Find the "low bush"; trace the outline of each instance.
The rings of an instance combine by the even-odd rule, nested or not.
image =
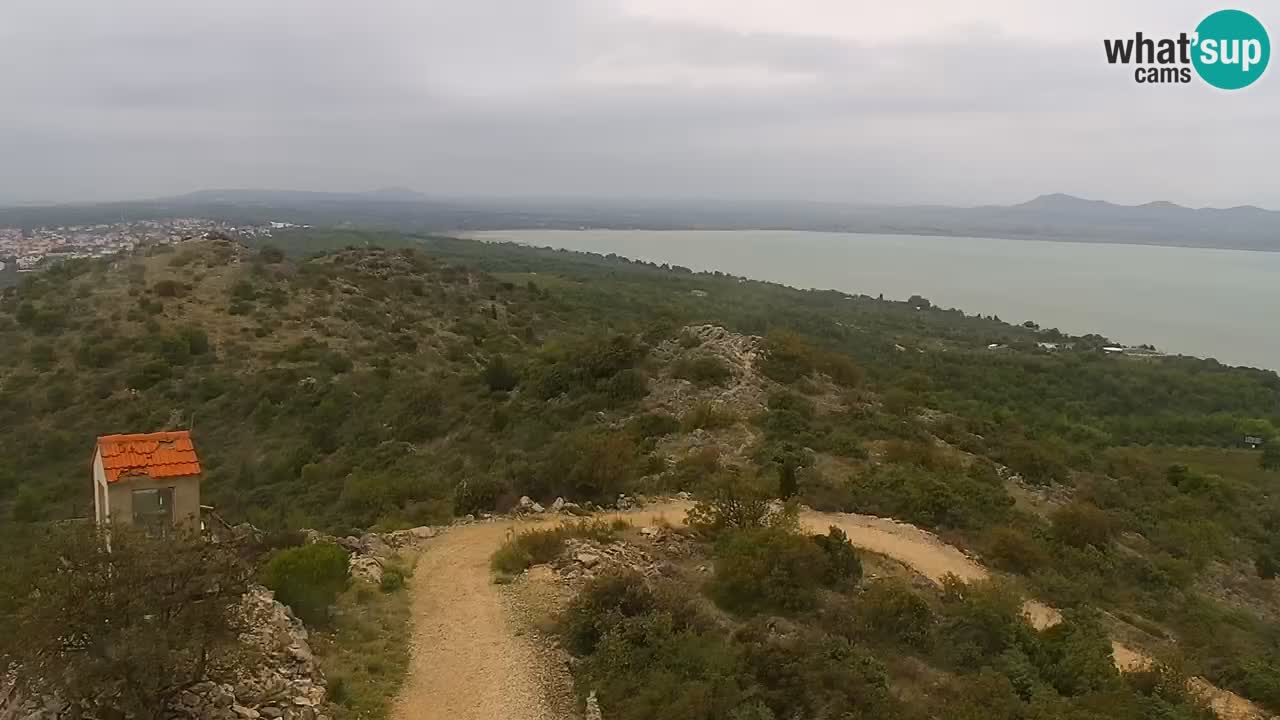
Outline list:
[[[1016,573],[1029,574],[1048,564],[1050,556],[1039,540],[1023,530],[1006,526],[998,526],[990,530],[985,537],[986,557],[997,567]]]
[[[727,530],[749,529],[765,527],[771,512],[771,495],[761,482],[753,475],[740,472],[735,468],[717,471],[705,480],[699,491],[699,500],[687,514],[686,523],[695,530],[713,536]]]
[[[696,384],[704,386],[723,385],[732,378],[732,370],[723,360],[714,356],[702,355],[693,357],[684,357],[673,363],[671,371],[673,377],[688,380]]]
[[[550,562],[564,550],[566,540],[571,537],[588,538],[602,543],[612,541],[620,531],[630,526],[624,521],[620,519],[611,522],[600,520],[585,520],[574,523],[567,523],[554,528],[528,530],[510,535],[491,558],[491,568],[496,572],[508,575],[515,575],[534,565]]]
[[[491,567],[494,571],[510,575],[518,574],[533,565],[548,562],[558,556],[564,547],[566,535],[561,527],[542,530],[528,530],[510,536],[494,554],[491,559]]]
[[[277,599],[291,607],[298,616],[308,623],[322,623],[327,620],[329,608],[348,582],[348,553],[339,546],[329,543],[318,543],[280,550],[267,563],[262,572],[262,583],[275,592]]]
[[[1054,536],[1062,542],[1076,548],[1095,547],[1099,549],[1107,549],[1115,529],[1114,522],[1106,512],[1088,503],[1076,502],[1056,510],[1051,517]]]
[[[873,581],[858,598],[854,608],[855,627],[858,632],[883,641],[924,649],[930,642],[935,621],[934,614],[927,601],[905,582],[890,578]]]
[[[680,421],[670,415],[662,413],[646,413],[636,417],[627,423],[627,430],[642,440],[666,435],[678,432],[680,428]]]
[[[682,430],[688,432],[699,429],[716,429],[731,426],[739,419],[733,412],[714,402],[703,402],[695,405],[681,417],[680,424]]]
[[[404,574],[399,570],[395,568],[385,568],[380,583],[380,589],[385,593],[390,593],[395,592],[404,588],[406,581]]]
[[[565,637],[566,645],[573,653],[584,654],[593,652],[606,633],[625,619],[642,615],[653,611],[657,605],[656,597],[640,575],[633,573],[604,575],[594,580],[580,593],[576,596],[561,618],[561,630]]]
[[[809,609],[815,605],[817,591],[828,575],[828,561],[819,545],[803,535],[768,527],[730,531],[717,543],[714,575],[710,585],[710,594],[721,606],[734,611],[747,613],[765,611],[791,612]]]
[[[1003,520],[1009,515],[1014,502],[1001,484],[974,468],[962,473],[952,472],[936,472],[914,464],[881,466],[851,481],[848,485],[854,511],[893,517],[931,528],[982,528]]]
[[[493,510],[499,498],[505,493],[509,491],[509,487],[500,479],[486,475],[465,479],[458,483],[454,491],[453,510],[456,515],[460,516]]]

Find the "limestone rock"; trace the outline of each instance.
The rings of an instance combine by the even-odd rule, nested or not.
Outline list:
[[[536,514],[545,512],[545,508],[541,505],[533,500],[528,496],[522,496],[519,501],[516,510],[520,513],[532,513]]]
[[[584,716],[585,720],[603,720],[603,718],[596,691],[592,690],[589,694],[586,701],[585,714]]]
[[[368,533],[360,537],[359,544],[359,550],[365,554],[377,557],[389,557],[393,552],[391,546],[377,534]]]
[[[375,584],[380,584],[383,577],[383,565],[379,558],[359,555],[352,555],[349,561],[349,570],[351,577]]]

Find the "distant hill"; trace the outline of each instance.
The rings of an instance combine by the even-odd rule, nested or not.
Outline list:
[[[694,200],[640,201],[569,199],[437,199],[406,188],[391,187],[368,192],[340,193],[281,190],[229,189],[207,190],[152,200],[101,204],[14,207],[0,210],[0,226],[34,226],[197,215],[245,224],[279,220],[306,224],[433,232],[532,228],[711,229],[784,229],[1140,244],[1269,251],[1280,251],[1280,213],[1251,206],[1228,208],[1190,208],[1163,201],[1130,206],[1060,194],[1047,194],[1017,205],[968,207],[926,206],[861,206],[830,203],[756,203]]]

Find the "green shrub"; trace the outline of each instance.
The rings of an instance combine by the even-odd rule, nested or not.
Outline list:
[[[461,480],[454,490],[453,510],[456,515],[461,516],[493,510],[499,498],[509,489],[507,485],[496,478],[487,475]]]
[[[1115,529],[1113,521],[1106,512],[1088,503],[1076,502],[1057,509],[1051,516],[1054,536],[1062,542],[1076,548],[1095,547],[1099,549],[1107,549]]]
[[[347,685],[347,678],[342,675],[334,675],[328,678],[327,683],[328,700],[339,705],[345,704],[349,698],[349,693]]]
[[[322,623],[327,620],[329,608],[348,582],[348,553],[339,546],[329,543],[318,543],[279,551],[267,563],[262,572],[262,583],[274,591],[281,602],[290,606],[300,618],[309,623]]]
[[[795,611],[808,609],[814,605],[817,591],[828,574],[827,560],[818,544],[803,535],[774,528],[760,528],[737,530],[727,533],[717,542],[715,568],[709,594],[722,606],[736,612]]]
[[[1258,550],[1255,556],[1255,567],[1259,577],[1266,580],[1275,579],[1280,573],[1280,537],[1272,540]]]
[[[1265,470],[1280,471],[1280,437],[1276,437],[1268,440],[1264,447],[1259,459],[1260,467]]]
[[[698,494],[699,500],[687,514],[686,523],[691,527],[706,534],[715,535],[723,531],[759,528],[766,526],[771,510],[771,495],[753,475],[740,472],[735,467],[716,472],[705,481]]]
[[[482,379],[491,391],[500,392],[507,392],[514,389],[519,383],[520,379],[518,374],[509,364],[504,356],[499,354],[492,357],[482,371]]]
[[[578,654],[587,654],[593,652],[604,635],[625,619],[645,615],[657,607],[657,599],[642,577],[635,573],[610,573],[594,579],[576,596],[562,615],[560,627],[569,650]]]
[[[589,538],[601,542],[611,542],[619,531],[630,526],[620,519],[613,522],[607,522],[602,520],[567,523],[555,528],[527,530],[510,535],[491,558],[491,568],[496,572],[508,575],[515,575],[536,564],[546,563],[556,558],[564,549],[566,539],[573,537]]]
[[[913,464],[879,466],[850,482],[848,486],[855,511],[897,518],[930,528],[979,528],[1004,520],[1012,509],[1013,501],[1001,484],[991,482],[987,477],[975,478],[969,473],[937,472]]]
[[[616,499],[618,494],[630,488],[638,473],[639,459],[635,444],[628,434],[583,430],[560,437],[549,450],[547,459],[539,470],[551,495],[582,500],[610,502]]]
[[[167,279],[156,283],[153,287],[153,292],[159,297],[173,298],[185,296],[189,292],[189,288],[185,285],[175,280]]]
[[[815,369],[815,351],[800,335],[788,330],[776,329],[769,332],[766,339],[762,361],[759,365],[762,372],[768,377],[780,383],[792,383],[812,373]]]
[[[601,389],[612,405],[620,405],[643,398],[649,393],[648,379],[642,372],[633,368],[628,368],[620,371],[600,384]]]
[[[727,427],[737,422],[737,416],[731,411],[725,408],[721,404],[712,402],[701,402],[693,406],[682,417],[680,421],[681,429],[686,432],[698,429],[705,429],[709,430]]]
[[[707,355],[680,358],[672,364],[671,373],[673,377],[688,380],[698,385],[706,386],[723,385],[732,378],[732,370],[723,360],[715,356]]]
[[[993,564],[1002,569],[1023,574],[1028,574],[1048,564],[1049,556],[1038,539],[1019,529],[1005,526],[1001,526],[990,529],[984,541],[987,549],[986,555]]]
[[[1019,439],[1009,444],[1000,456],[1003,462],[1031,482],[1044,484],[1066,482],[1069,477],[1069,467],[1061,443],[1049,438],[1042,438],[1035,440]]]
[[[644,439],[663,436],[680,431],[680,421],[668,414],[655,412],[639,415],[627,423],[627,430],[639,438]]]
[[[935,620],[933,612],[926,601],[905,582],[897,579],[885,578],[871,583],[858,599],[855,608],[856,627],[859,632],[886,641],[923,649],[928,646]]]
[[[1036,660],[1042,679],[1064,696],[1074,696],[1113,689],[1119,685],[1119,674],[1115,666],[1111,641],[1105,629],[1093,614],[1069,614],[1065,620],[1040,633]]]
[[[383,593],[391,593],[403,589],[405,585],[406,581],[404,574],[399,570],[395,568],[385,568],[380,583],[380,588]]]
[[[525,530],[507,538],[489,560],[489,566],[495,571],[509,575],[515,575],[536,565],[554,560],[564,549],[564,539],[567,535],[563,528],[551,528],[543,530]]]
[[[1034,650],[1035,633],[1022,612],[1022,597],[1013,587],[993,581],[966,583],[950,575],[944,580],[941,615],[938,627],[938,648],[945,663],[956,668],[969,669],[980,667],[1009,650]]]
[[[280,248],[270,245],[265,245],[260,250],[258,256],[261,261],[267,264],[279,264],[285,260],[285,253]]]

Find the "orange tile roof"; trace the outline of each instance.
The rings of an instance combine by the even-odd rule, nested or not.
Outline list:
[[[148,476],[153,479],[198,475],[201,469],[189,431],[175,431],[144,434],[109,435],[98,438],[98,449],[101,455],[108,482],[114,482],[130,476]]]

